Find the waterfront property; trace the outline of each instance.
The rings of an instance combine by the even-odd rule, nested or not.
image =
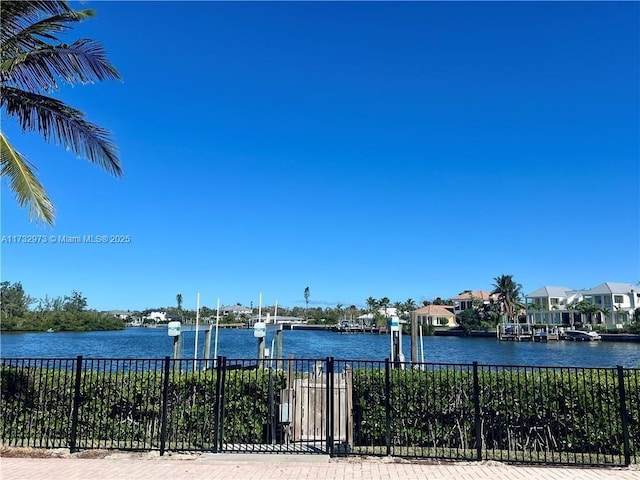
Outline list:
[[[411,319],[412,321],[416,320],[418,325],[454,327],[457,327],[456,317],[453,307],[442,305],[429,305],[410,312]]]
[[[4,445],[43,448],[149,450],[168,451],[261,452],[311,454],[392,456],[457,460],[494,460],[515,463],[602,465],[628,465],[640,459],[640,369],[614,368],[511,367],[494,365],[430,363],[392,365],[389,361],[318,359],[239,360],[223,358],[200,360],[142,359],[3,359],[0,364],[3,401],[0,407],[0,439]]]
[[[164,311],[152,311],[143,319],[155,322],[156,324],[160,323],[164,323],[168,322],[167,313]]]
[[[582,324],[601,325],[609,329],[620,329],[631,320],[635,310],[640,307],[640,293],[634,285],[625,283],[605,282],[593,288],[584,290],[572,290],[566,287],[544,286],[525,296],[527,308],[527,323],[532,324],[555,325],[569,325]]]
[[[468,309],[473,308],[480,304],[485,305],[493,301],[497,301],[498,296],[487,291],[481,290],[474,291],[470,290],[466,290],[451,299],[454,305],[454,313],[457,315]]]

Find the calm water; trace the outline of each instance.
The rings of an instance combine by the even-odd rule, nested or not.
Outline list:
[[[437,363],[469,363],[476,361],[482,364],[554,366],[615,366],[640,367],[640,345],[636,343],[596,342],[550,342],[546,344],[523,342],[501,342],[491,338],[424,337],[425,361]],[[87,358],[161,358],[172,353],[173,339],[167,335],[167,329],[128,328],[122,331],[108,332],[4,333],[0,336],[0,356],[4,358],[27,357],[44,357],[69,358],[81,355]],[[283,331],[283,344],[284,356],[292,354],[297,358],[321,358],[332,356],[338,359],[382,360],[389,356],[389,335],[343,334],[324,331]],[[255,358],[257,354],[257,342],[251,330],[239,330],[219,329],[218,354],[233,358]],[[182,357],[193,359],[195,332],[182,333]],[[410,337],[403,336],[403,349],[406,359],[410,360]],[[204,345],[204,333],[200,331],[198,349],[201,357]],[[269,330],[265,346],[270,349],[274,333]]]

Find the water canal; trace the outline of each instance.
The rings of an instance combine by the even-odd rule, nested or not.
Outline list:
[[[503,365],[565,366],[588,367],[612,367],[618,365],[629,367],[640,367],[640,344],[619,342],[578,342],[556,341],[547,343],[511,342],[500,342],[493,338],[424,337],[425,362],[442,363],[469,363],[476,361],[482,364]],[[172,353],[173,340],[168,336],[166,328],[128,328],[121,331],[98,332],[4,333],[0,336],[0,356],[4,358],[69,358],[82,355],[87,358],[161,358]],[[388,335],[364,334],[343,334],[326,331],[293,331],[283,331],[283,349],[285,357],[292,353],[296,358],[321,358],[332,356],[338,359],[383,360],[389,356],[389,339]],[[257,354],[257,343],[251,329],[219,329],[218,354],[233,358],[255,358]],[[187,331],[182,333],[182,358],[193,358],[195,338],[195,332]],[[403,349],[406,359],[410,360],[410,337],[403,336]],[[204,342],[204,332],[200,330],[198,348],[202,357]],[[267,335],[266,346],[271,346],[274,333],[270,331]]]

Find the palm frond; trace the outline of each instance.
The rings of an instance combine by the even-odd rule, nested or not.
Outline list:
[[[0,0],[0,94],[0,108],[6,109],[6,114],[17,119],[23,131],[37,131],[48,141],[60,145],[117,176],[122,175],[117,149],[111,138],[110,132],[86,120],[84,113],[68,106],[58,100],[42,95],[58,88],[57,81],[63,81],[69,84],[85,84],[103,80],[120,80],[120,74],[108,61],[103,46],[92,40],[79,40],[69,45],[59,44],[58,35],[71,28],[71,24],[95,16],[92,10],[74,11],[65,0]],[[5,136],[0,131],[0,174],[7,177],[20,205],[29,205],[29,218],[49,224],[53,224],[54,208],[36,177],[33,165],[10,145]]]
[[[121,176],[122,172],[116,146],[111,140],[111,135],[109,131],[85,120],[83,112],[68,106],[56,99],[10,87],[4,86],[0,98],[1,106],[6,108],[7,115],[15,117],[18,121],[23,131],[37,131],[48,141],[63,145],[67,150],[71,150],[78,156],[86,159],[116,176]]]
[[[4,134],[0,131],[0,176],[8,178],[12,189],[16,196],[17,203],[22,207],[28,204],[29,210],[29,219],[34,220],[38,223],[53,224],[55,213],[55,208],[46,194],[43,187],[37,179],[34,172],[35,168],[27,159],[14,149],[8,141]]]
[[[39,1],[3,0],[0,10],[0,21],[2,25],[2,29],[0,29],[0,39],[3,42],[27,26],[37,21],[44,16],[54,16],[59,14],[73,12],[66,1],[53,1],[47,0]]]
[[[56,77],[61,78],[69,84],[86,84],[104,80],[121,80],[120,74],[109,62],[103,47],[100,43],[89,39],[80,39],[69,45],[48,46],[32,50],[6,60],[0,66],[0,79],[4,85],[12,85],[33,92],[49,92],[57,88]]]
[[[3,61],[10,57],[14,56],[31,49],[44,47],[49,45],[40,38],[59,41],[55,34],[68,30],[72,28],[71,22],[79,22],[95,16],[94,10],[77,11],[66,12],[37,21],[15,32],[4,32],[2,40],[2,49],[0,53]]]

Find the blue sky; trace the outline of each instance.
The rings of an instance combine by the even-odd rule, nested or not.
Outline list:
[[[54,228],[29,224],[26,210],[18,208],[5,179],[2,183],[2,235],[130,235],[128,244],[2,244],[2,280],[21,281],[27,292],[36,297],[65,295],[79,289],[96,309],[138,309],[174,305],[177,292],[183,293],[185,307],[194,308],[198,291],[203,305],[259,302],[303,306],[303,289],[309,285],[311,305],[364,304],[368,296],[399,301],[451,297],[466,289],[490,289],[495,276],[511,273],[527,293],[547,284],[587,289],[605,281],[637,283],[640,279],[640,208],[639,3],[585,2],[358,2],[352,3],[86,2],[98,15],[73,30],[73,36],[100,39],[125,81],[62,89],[56,97],[87,112],[88,119],[112,131],[118,144],[125,175],[119,180],[32,134],[21,134],[13,122],[4,118],[2,128],[17,148],[38,166],[38,174],[58,210]]]

